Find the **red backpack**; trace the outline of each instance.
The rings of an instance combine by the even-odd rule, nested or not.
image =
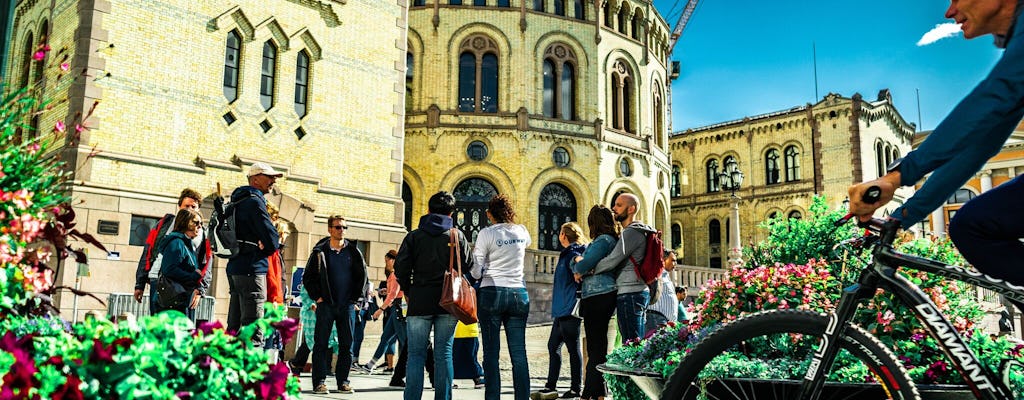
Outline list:
[[[634,265],[637,276],[646,284],[651,288],[652,304],[655,300],[655,293],[660,286],[657,281],[661,276],[664,270],[664,266],[662,254],[664,250],[661,230],[655,232],[645,233],[646,239],[646,244],[645,255],[642,262],[638,263],[631,255],[630,260]]]

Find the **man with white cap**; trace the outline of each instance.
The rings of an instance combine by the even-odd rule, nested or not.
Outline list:
[[[270,192],[277,179],[284,175],[268,164],[260,162],[251,165],[247,173],[248,185],[239,187],[233,191],[230,201],[235,204],[235,229],[239,245],[239,254],[227,262],[227,271],[230,297],[228,315],[228,330],[238,331],[243,325],[250,324],[262,317],[267,296],[266,279],[268,264],[267,258],[279,247],[279,237],[268,212],[264,195]],[[262,332],[258,330],[251,340],[255,347],[262,347],[264,340]]]

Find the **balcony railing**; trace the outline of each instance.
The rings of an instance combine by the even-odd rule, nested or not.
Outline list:
[[[682,285],[687,288],[687,296],[696,296],[704,285],[709,281],[714,280],[719,281],[723,279],[728,270],[724,269],[681,265],[676,267],[672,274],[673,280],[677,286]]]

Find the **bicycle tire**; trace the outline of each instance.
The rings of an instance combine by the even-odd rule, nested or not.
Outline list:
[[[829,322],[827,315],[809,311],[789,310],[771,310],[747,316],[722,326],[702,340],[680,361],[680,365],[667,382],[660,396],[661,400],[740,398],[748,399],[765,398],[796,398],[804,372],[812,354]],[[875,382],[855,383],[827,382],[820,399],[884,399],[915,400],[920,399],[918,391],[905,369],[889,349],[862,328],[848,324],[844,335],[840,340],[840,353],[846,363],[856,368],[856,363],[862,363]],[[734,350],[756,348],[748,353],[770,353],[777,350],[771,340],[776,338],[801,343],[790,347],[807,346],[810,350],[794,353],[800,355],[807,354],[806,360],[794,362],[794,366],[802,362],[804,369],[794,368],[790,378],[725,377],[721,375],[699,377],[708,365],[716,365],[718,356]],[[766,365],[777,360],[751,358],[752,363],[762,362]],[[792,356],[779,356],[779,360],[788,359]],[[706,375],[713,373],[714,367],[710,367]]]

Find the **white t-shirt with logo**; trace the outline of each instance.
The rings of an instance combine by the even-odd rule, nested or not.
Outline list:
[[[474,265],[471,273],[474,278],[481,279],[481,286],[491,286],[520,288],[525,287],[524,278],[524,261],[526,248],[532,243],[531,238],[526,228],[522,225],[502,223],[489,226],[479,232],[473,251]]]

